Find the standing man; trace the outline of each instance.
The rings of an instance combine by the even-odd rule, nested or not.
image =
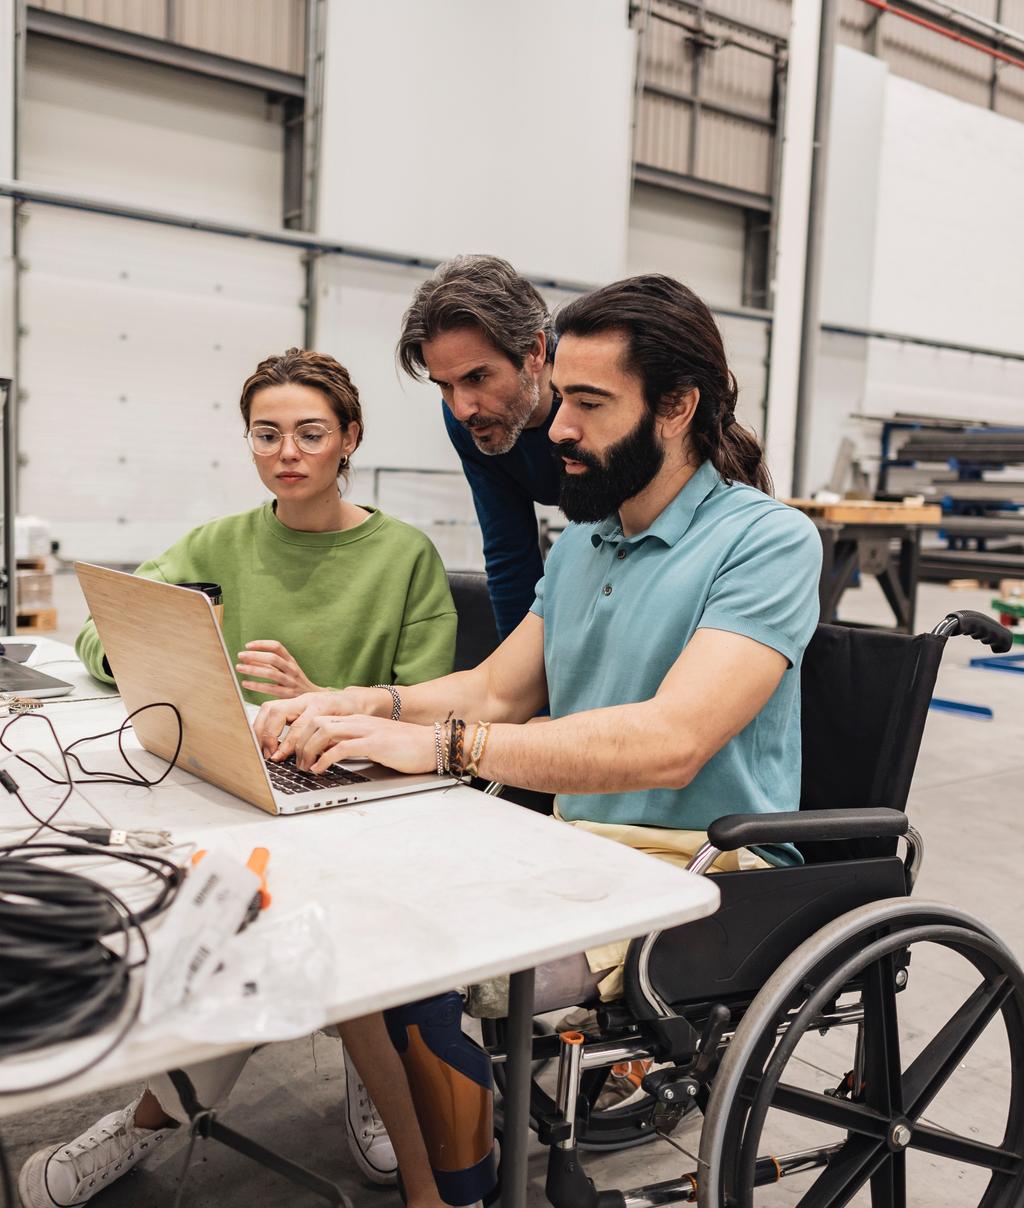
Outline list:
[[[415,379],[427,378],[441,389],[445,425],[469,483],[482,533],[488,585],[499,636],[504,640],[527,614],[534,599],[534,589],[543,572],[534,503],[558,504],[560,474],[548,435],[559,406],[550,389],[554,347],[550,314],[539,292],[504,260],[493,256],[467,255],[445,262],[419,287],[405,315],[398,350],[399,364]]]

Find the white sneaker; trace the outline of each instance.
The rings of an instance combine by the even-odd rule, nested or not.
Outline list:
[[[395,1185],[397,1181],[397,1161],[392,1144],[382,1120],[346,1049],[344,1054],[346,1073],[346,1133],[350,1151],[362,1173],[371,1182],[382,1185]]]
[[[85,1202],[147,1157],[174,1131],[174,1127],[155,1130],[142,1129],[134,1126],[134,1116],[139,1098],[130,1105],[101,1119],[88,1130],[69,1142],[41,1149],[26,1160],[19,1173],[18,1189],[24,1208],[64,1208]]]

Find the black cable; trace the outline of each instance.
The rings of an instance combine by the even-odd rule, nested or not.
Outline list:
[[[18,714],[0,728],[0,747],[10,753],[49,783],[67,787],[65,794],[46,818],[39,817],[22,797],[17,784],[8,773],[0,770],[0,783],[14,796],[37,825],[27,841],[31,843],[45,830],[49,829],[68,838],[76,838],[75,833],[54,825],[54,820],[71,797],[75,784],[103,784],[110,783],[138,787],[152,788],[162,783],[176,764],[183,742],[183,720],[177,707],[169,702],[155,702],[140,707],[127,716],[118,728],[75,740],[65,748],[61,746],[56,730],[51,719],[44,714],[32,713]],[[175,716],[178,732],[174,753],[161,775],[154,779],[147,778],[129,759],[123,745],[124,734],[137,715],[154,708],[169,708]],[[60,780],[49,774],[25,756],[15,751],[5,741],[8,730],[24,718],[34,718],[44,721],[48,727],[64,764],[65,780]],[[85,767],[74,749],[82,744],[97,740],[117,734],[119,754],[135,775],[129,776],[117,772],[93,771]],[[68,760],[74,761],[87,779],[75,781]]]
[[[139,990],[130,1006],[132,973],[148,960],[149,946],[141,924],[168,907],[186,873],[170,860],[150,854],[102,851],[76,844],[14,844],[0,848],[0,925],[0,1058],[92,1034],[123,1015],[124,1019],[108,1043],[78,1069],[31,1087],[0,1088],[0,1096],[43,1090],[79,1076],[104,1060],[121,1042],[138,1018],[142,1000]],[[76,872],[37,862],[45,858],[68,856],[118,860],[144,868],[159,879],[159,890],[143,910],[134,912],[114,890]],[[142,945],[142,958],[132,962],[129,947],[134,934]]]
[[[123,1021],[107,1045],[77,1069],[39,1084],[0,1090],[0,1097],[45,1090],[83,1075],[107,1058],[120,1044],[137,1021],[143,1004],[140,986],[129,1009],[132,972],[145,965],[151,951],[142,924],[168,908],[186,874],[176,863],[156,854],[95,849],[84,843],[35,843],[46,828],[72,839],[77,835],[53,823],[70,798],[76,783],[113,783],[152,788],[161,783],[176,764],[183,741],[183,722],[177,707],[165,701],[135,709],[116,730],[79,739],[63,749],[51,720],[43,714],[18,714],[0,729],[0,746],[52,784],[66,786],[66,791],[48,817],[39,817],[25,801],[15,780],[0,768],[0,784],[16,798],[37,826],[25,842],[0,846],[0,1058],[92,1034],[124,1014]],[[124,732],[140,712],[162,707],[171,709],[179,726],[175,751],[163,774],[151,781],[130,761],[123,747]],[[158,879],[159,891],[141,911],[132,911],[116,892],[78,873],[36,862],[53,856],[111,859],[140,867]],[[34,715],[46,722],[62,760],[66,779],[60,781],[8,746],[4,740],[11,725]],[[73,748],[116,733],[119,753],[135,776],[87,770]],[[0,1183],[7,1208],[16,1208],[17,1200],[7,1154],[0,1137]],[[130,961],[131,935],[137,934],[142,950],[141,960]],[[74,761],[87,780],[75,781],[68,760]]]

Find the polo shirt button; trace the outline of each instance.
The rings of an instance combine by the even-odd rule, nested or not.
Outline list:
[[[627,554],[627,550],[624,548],[620,548],[617,552],[616,557],[621,560],[626,558]]]
[[[608,596],[612,594],[612,586],[609,584],[605,584],[602,590],[604,595]]]

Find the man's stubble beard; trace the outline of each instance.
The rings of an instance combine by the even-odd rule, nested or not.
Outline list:
[[[498,456],[510,452],[536,412],[540,404],[541,391],[538,379],[529,373],[525,367],[520,373],[520,387],[512,404],[507,418],[494,424],[503,434],[482,446],[474,437],[474,443],[480,452],[488,456]],[[472,436],[473,426],[466,425]]]

